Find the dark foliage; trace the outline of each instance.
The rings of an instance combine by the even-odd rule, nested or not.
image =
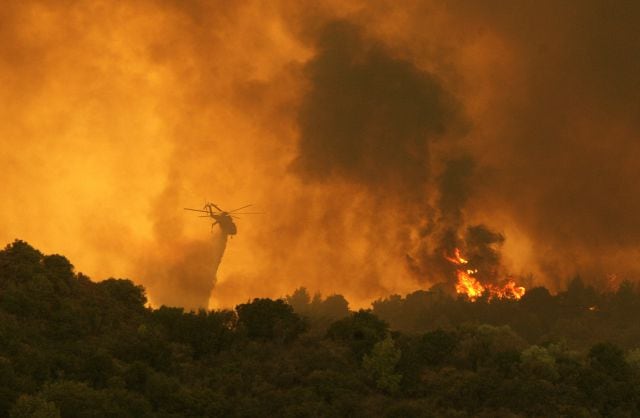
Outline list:
[[[276,339],[284,341],[291,341],[307,328],[301,318],[293,312],[293,308],[282,300],[260,299],[254,299],[254,302],[238,305],[236,308],[238,319],[238,327],[247,332],[246,334],[250,339],[268,341]]]
[[[531,289],[521,301],[480,300],[474,303],[436,291],[422,291],[377,301],[372,311],[347,312],[346,300],[338,295],[312,298],[300,288],[285,300],[256,299],[234,310],[187,312],[180,308],[148,309],[143,289],[128,280],[110,279],[97,283],[73,271],[73,267],[64,256],[43,254],[19,240],[0,251],[0,417],[245,417],[268,416],[299,417],[413,417],[640,416],[640,326],[635,319],[640,313],[640,295],[632,283],[623,283],[616,292],[598,292],[575,278],[566,291],[554,296],[544,288]]]
[[[332,339],[346,345],[351,351],[357,359],[360,359],[373,348],[375,344],[384,338],[388,330],[388,325],[369,311],[361,310],[345,318],[335,322],[328,329],[327,336]]]

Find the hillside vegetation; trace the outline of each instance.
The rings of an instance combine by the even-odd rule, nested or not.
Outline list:
[[[405,297],[393,296],[374,302],[372,310],[349,311],[347,302],[341,295],[311,297],[303,287],[282,300],[256,299],[230,310],[189,312],[173,307],[147,308],[144,289],[128,280],[112,279],[96,282],[75,272],[70,262],[61,255],[45,255],[20,240],[0,251],[0,416],[21,417],[456,417],[640,416],[640,295],[633,283],[624,282],[615,292],[598,292],[575,278],[566,291],[553,296],[544,288],[531,289],[520,301],[483,299],[473,302],[436,291],[419,291]]]

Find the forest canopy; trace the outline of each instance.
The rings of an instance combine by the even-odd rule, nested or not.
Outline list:
[[[433,289],[378,299],[369,310],[351,311],[342,295],[312,296],[303,287],[280,299],[254,299],[231,310],[189,311],[176,307],[149,308],[144,289],[130,280],[111,278],[97,283],[78,272],[63,255],[46,255],[22,241],[15,241],[0,251],[0,415],[14,417],[126,417],[383,416],[387,417],[476,416],[637,416],[640,412],[640,294],[635,283],[623,282],[618,289],[600,292],[575,277],[564,291],[554,295],[542,287],[529,290],[521,300],[470,300]]]

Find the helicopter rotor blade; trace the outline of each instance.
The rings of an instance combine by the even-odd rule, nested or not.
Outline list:
[[[230,211],[227,213],[232,213],[245,208],[252,206],[252,204],[251,204],[244,206]]]
[[[204,207],[208,207],[210,210],[211,206],[212,206],[218,210],[216,211],[222,212],[224,211],[215,204],[213,203],[208,203],[204,205],[206,206]]]
[[[238,212],[236,213],[232,213],[235,215],[244,215],[261,214],[265,214],[265,212]]]
[[[212,211],[212,212],[204,210],[195,209],[187,208],[183,208],[186,210],[194,211],[204,213],[208,214],[207,215],[203,215],[201,216],[205,216],[218,215],[222,213],[223,212]]]

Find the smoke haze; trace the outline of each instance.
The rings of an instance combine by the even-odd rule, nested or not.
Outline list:
[[[61,1],[7,1],[0,12],[0,185],[0,240],[24,239],[45,252],[65,253],[77,268],[97,280],[112,276],[129,277],[148,288],[150,302],[200,306],[205,297],[218,276],[210,307],[229,306],[257,296],[281,296],[300,286],[325,294],[342,293],[356,306],[392,292],[406,292],[451,279],[451,267],[442,261],[442,253],[462,244],[472,250],[482,265],[518,276],[532,274],[534,281],[556,290],[576,273],[596,283],[611,274],[635,280],[639,276],[640,200],[635,184],[639,175],[640,39],[637,35],[640,6],[634,3],[527,1],[510,2],[326,1],[298,5],[287,2],[225,2],[146,0],[133,3]],[[230,239],[216,275],[224,243],[207,222],[181,209],[202,205],[208,199],[228,210],[251,203],[265,215],[249,215],[237,220],[238,235]]]

